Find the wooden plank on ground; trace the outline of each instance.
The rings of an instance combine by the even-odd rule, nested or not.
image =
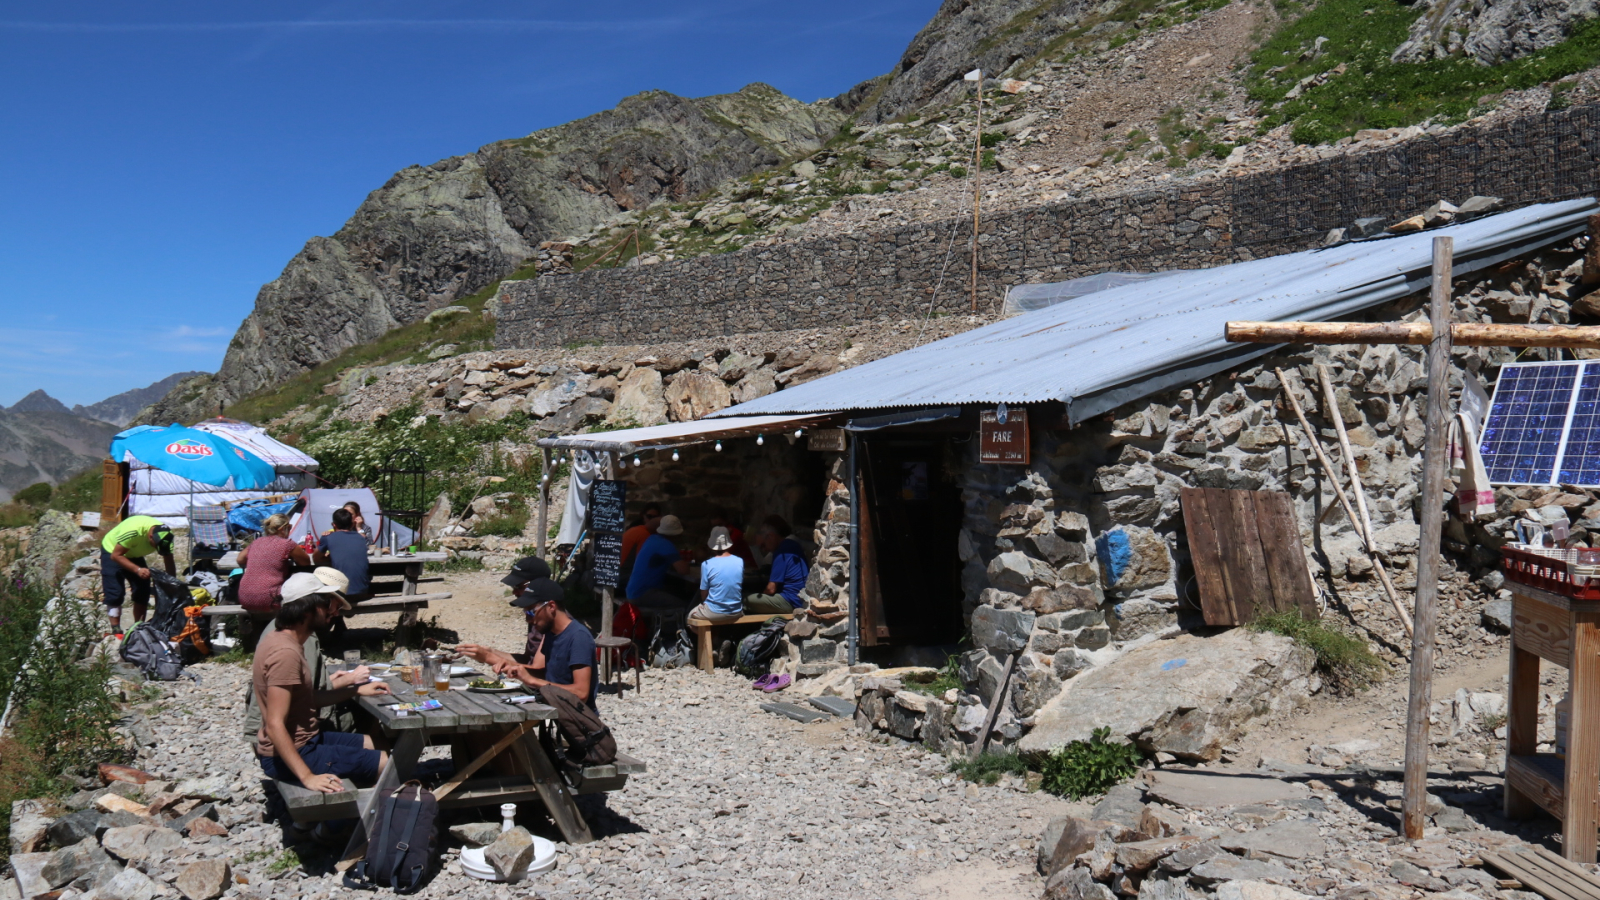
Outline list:
[[[1225,564],[1209,507],[1211,496],[1218,492],[1208,489],[1185,487],[1180,491],[1181,503],[1191,556],[1200,592],[1205,623],[1214,626],[1228,626],[1240,624],[1231,603],[1224,574]]]
[[[1271,491],[1251,491],[1251,499],[1255,506],[1257,529],[1261,542],[1270,589],[1270,598],[1274,611],[1281,612],[1297,608],[1306,619],[1317,620],[1320,615],[1301,541],[1298,521],[1291,496],[1287,493]]]
[[[1549,900],[1600,900],[1600,880],[1544,848],[1523,848],[1481,851],[1480,856],[1487,865],[1508,875]]]

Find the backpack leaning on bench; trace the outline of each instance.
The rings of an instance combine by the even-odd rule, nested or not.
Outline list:
[[[414,779],[376,797],[377,814],[365,856],[343,879],[345,887],[361,890],[375,890],[379,887],[390,887],[398,894],[414,893],[421,887],[429,871],[435,844],[434,834],[438,808],[436,797]]]
[[[564,747],[550,746],[546,748],[559,766],[563,768],[574,787],[582,786],[582,769],[588,766],[606,765],[615,761],[617,754],[616,742],[609,729],[588,704],[573,694],[558,687],[545,687],[537,691],[543,701],[557,711],[555,725],[563,740]]]

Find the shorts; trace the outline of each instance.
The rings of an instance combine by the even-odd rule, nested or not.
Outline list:
[[[378,777],[381,758],[381,751],[364,748],[364,736],[360,734],[332,731],[320,731],[298,750],[301,757],[313,775],[331,774],[359,782],[373,783]],[[286,765],[280,765],[277,757],[257,756],[264,772],[268,777],[298,785],[300,781]]]
[[[120,609],[123,605],[128,586],[132,587],[132,602],[137,605],[144,605],[148,603],[151,589],[151,579],[141,579],[114,561],[112,552],[101,549],[101,571],[103,602],[110,609]],[[130,558],[130,561],[141,567],[147,567],[144,558]]]

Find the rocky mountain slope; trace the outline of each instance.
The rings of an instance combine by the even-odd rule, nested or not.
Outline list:
[[[685,201],[722,182],[816,150],[842,126],[845,114],[831,103],[804,104],[760,83],[733,94],[691,99],[656,90],[624,99],[615,109],[523,137],[490,144],[470,154],[400,171],[368,198],[333,236],[312,238],[276,280],[263,287],[213,380],[182,384],[194,414],[243,397],[469,295],[522,267],[539,242],[577,233],[662,198]]]
[[[6,411],[17,413],[29,412],[70,414],[72,412],[65,405],[42,389],[38,389],[25,396]]]
[[[187,379],[206,374],[202,372],[191,371],[172,374],[148,386],[127,391],[90,405],[75,405],[70,412],[74,414],[125,428],[140,411],[164,397],[178,384]]]
[[[117,426],[76,415],[41,391],[34,393],[59,406],[59,410],[18,410],[22,403],[0,411],[0,502],[8,501],[18,490],[39,482],[58,484],[103,460],[111,437],[119,430]],[[36,407],[43,403],[29,403]]]

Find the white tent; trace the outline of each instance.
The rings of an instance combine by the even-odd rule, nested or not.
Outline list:
[[[174,474],[150,467],[131,456],[116,461],[129,463],[128,495],[125,515],[150,515],[171,526],[187,525],[189,506],[211,506],[278,495],[293,495],[316,484],[317,460],[297,449],[270,437],[263,429],[245,422],[228,419],[215,419],[195,424],[193,428],[211,433],[254,454],[273,465],[279,477],[264,489],[244,491],[220,491],[214,486],[197,483]]]
[[[332,529],[332,513],[352,500],[359,504],[366,524],[372,531],[374,540],[382,546],[388,546],[390,530],[394,532],[396,546],[402,548],[414,542],[414,532],[409,528],[381,514],[377,498],[370,488],[311,488],[303,491],[304,505],[294,521],[289,538],[299,543],[307,535],[320,535]]]

